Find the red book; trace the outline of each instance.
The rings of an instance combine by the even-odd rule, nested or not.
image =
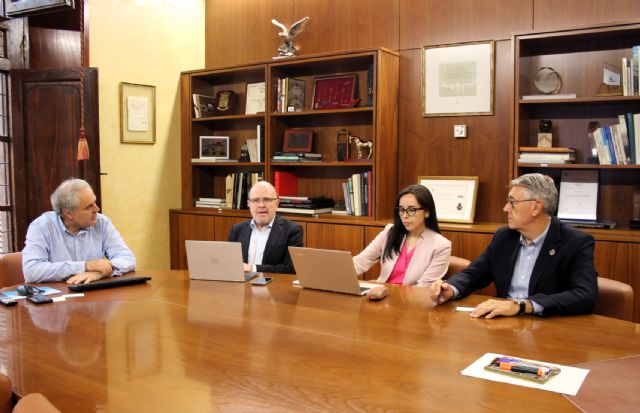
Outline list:
[[[297,176],[291,172],[281,171],[275,171],[274,176],[274,185],[278,196],[293,196],[297,195]]]

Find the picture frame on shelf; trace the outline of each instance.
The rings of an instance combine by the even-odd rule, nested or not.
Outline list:
[[[309,129],[297,129],[286,129],[284,135],[282,152],[289,153],[308,153],[312,152],[313,138],[313,130]]]
[[[229,136],[199,136],[199,159],[204,160],[229,160]]]
[[[246,88],[246,94],[245,115],[251,115],[260,113],[265,112],[265,99],[266,93],[265,82],[257,82],[253,83],[247,83]]]
[[[122,82],[120,82],[120,143],[155,144],[155,124],[156,120],[155,107],[155,86]]]
[[[494,41],[486,41],[437,46],[423,46],[422,61],[422,83],[423,117],[450,116],[493,115],[494,71]]]
[[[424,186],[429,189],[432,194],[436,207],[438,222],[473,223],[474,219],[479,178],[476,176],[418,176],[418,184]]]
[[[346,75],[326,77],[319,77],[314,79],[312,106],[313,110],[349,108],[355,107],[360,101],[357,96],[358,84],[358,74],[346,74]]]

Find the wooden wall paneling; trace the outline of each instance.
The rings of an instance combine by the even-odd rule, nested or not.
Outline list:
[[[207,0],[205,4],[205,64],[206,68],[220,67],[265,60],[277,55],[277,49],[283,43],[278,35],[279,29],[271,23],[272,17],[287,25],[294,22],[293,9],[293,0],[247,0],[239,1],[217,0]],[[293,44],[303,45],[305,32]],[[313,23],[313,18],[306,30],[310,30]]]
[[[580,0],[535,0],[533,13],[534,19],[533,29],[537,31],[544,30],[556,30],[571,27],[598,24],[603,23],[629,21],[640,19],[640,2],[636,0],[592,0],[588,1]]]
[[[243,222],[251,218],[241,217],[242,218],[234,217],[215,217],[215,235],[213,239],[217,241],[226,241],[230,230],[233,225]]]
[[[378,0],[374,2],[358,0],[298,0],[294,3],[294,21],[305,16],[310,16],[309,25],[299,39],[300,55],[306,54],[385,47],[396,51],[399,46],[399,7],[400,0]]]
[[[181,203],[183,209],[190,209],[194,204],[192,198],[193,191],[192,186],[193,181],[191,159],[192,158],[191,147],[191,139],[185,139],[185,137],[191,137],[191,121],[184,121],[185,119],[189,120],[192,118],[193,102],[191,93],[190,80],[190,75],[186,74],[182,74],[180,78],[181,108],[181,133],[182,138],[181,141],[181,182],[182,189],[181,194]]]
[[[215,226],[215,217],[203,215],[176,213],[170,211],[170,230],[172,247],[171,260],[171,269],[187,269],[187,265],[185,244],[185,240],[214,240]]]
[[[629,246],[633,244],[614,242],[599,241],[595,243],[594,256],[594,264],[599,276],[617,280],[626,283],[631,284],[632,274],[629,273],[629,263],[627,259],[629,256]]]
[[[530,30],[533,26],[533,0],[452,0],[448,1],[434,0],[401,0],[399,13],[400,19],[400,51],[427,45],[433,45],[471,41],[509,38],[512,32]]]
[[[628,282],[632,287],[634,291],[634,306],[633,321],[640,324],[640,258],[640,244],[628,244],[629,251],[627,256],[629,280]]]
[[[384,227],[365,226],[364,229],[364,244],[363,249],[371,243],[375,238],[384,228]],[[380,274],[380,264],[375,264],[370,270],[363,274],[362,278],[366,280],[373,280],[377,279]]]
[[[359,225],[347,225],[320,223],[307,223],[306,231],[307,232],[305,247],[338,250],[349,251],[354,255],[358,254],[363,249],[364,243],[364,227]]]
[[[417,182],[417,176],[479,176],[480,180],[475,215],[475,222],[502,222],[504,218],[502,210],[510,177],[509,165],[512,134],[511,120],[513,85],[513,63],[511,57],[510,41],[497,41],[495,47],[494,116],[484,116],[422,117],[422,94],[421,87],[422,60],[422,49],[411,50],[401,52],[399,103],[399,170],[398,183],[400,187]],[[454,124],[466,124],[468,128],[468,139],[453,139],[453,128]]]

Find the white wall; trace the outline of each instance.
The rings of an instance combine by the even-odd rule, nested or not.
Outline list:
[[[170,268],[168,209],[180,207],[180,111],[179,76],[181,71],[203,68],[204,64],[204,0],[89,0],[89,26],[90,66],[99,68],[99,98],[101,170],[105,174],[101,178],[103,212],[110,217],[138,259],[138,270]],[[155,145],[120,144],[120,123],[119,88],[120,82],[154,85],[156,89],[156,141]]]

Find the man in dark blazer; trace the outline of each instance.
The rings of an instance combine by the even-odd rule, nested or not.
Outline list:
[[[241,242],[245,271],[251,271],[281,273],[296,273],[287,246],[303,247],[303,232],[301,226],[276,214],[279,201],[274,187],[266,181],[260,181],[249,190],[248,203],[253,219],[234,225],[231,229],[228,236],[228,241]]]
[[[558,195],[553,181],[547,176],[539,174],[526,174],[512,181],[504,210],[507,214],[508,226],[498,229],[486,250],[465,269],[444,282],[438,281],[430,287],[431,297],[439,304],[453,298],[463,297],[494,282],[498,297],[508,300],[487,300],[476,307],[471,313],[471,317],[482,317],[509,316],[527,314],[549,315],[554,314],[586,314],[592,311],[597,298],[597,276],[594,266],[594,238],[590,235],[554,218]]]

